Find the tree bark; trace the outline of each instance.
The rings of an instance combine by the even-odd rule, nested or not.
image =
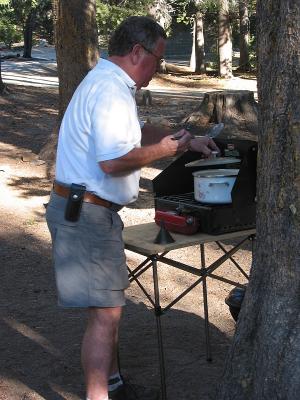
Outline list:
[[[198,73],[206,73],[205,60],[204,40],[203,23],[203,14],[199,11],[197,11],[194,16],[193,21],[193,44],[190,65],[191,70]]]
[[[168,1],[166,0],[154,0],[149,4],[148,11],[148,15],[155,19],[165,30],[168,29],[172,22],[172,15],[171,17],[172,8]]]
[[[250,23],[248,15],[248,0],[244,1],[245,0],[239,0],[239,9],[240,31],[240,48],[239,71],[250,71],[251,68],[249,60],[249,51],[250,29]]]
[[[298,400],[300,391],[300,290],[300,143],[299,139],[300,125],[300,62],[299,58],[300,40],[300,3],[293,0],[258,0],[257,7],[258,69],[259,121],[260,128],[259,141],[258,176],[257,241],[249,284],[246,292],[231,349],[225,365],[222,383],[217,400],[264,400],[268,399]]]
[[[225,127],[221,135],[228,138],[242,138],[246,139],[257,140],[258,127],[257,112],[257,103],[254,98],[254,93],[250,91],[218,91],[206,93],[198,109],[194,110],[184,121],[184,126],[188,125],[190,130],[194,133],[202,133],[207,130],[207,124],[217,124],[221,122],[225,124]]]
[[[232,78],[232,35],[230,22],[229,15],[229,0],[219,0],[220,9],[219,10],[219,31],[218,40],[219,62],[219,73],[220,77],[225,78]]]
[[[6,87],[2,79],[1,68],[1,60],[0,62],[0,95],[2,95],[5,91]]]
[[[81,81],[90,69],[94,67],[99,56],[96,17],[96,9],[95,0],[52,0],[55,18],[55,38],[59,84],[59,113],[57,126],[50,138],[50,139],[42,149],[39,156],[43,159],[52,162],[53,164],[56,146],[58,129],[63,116],[69,102],[76,88]]]
[[[59,119],[61,119],[68,104],[76,88],[81,81],[90,69],[94,67],[99,57],[96,18],[96,11],[95,0],[58,0],[56,31],[56,45],[57,63],[59,82]]]
[[[32,49],[32,45],[33,33],[36,17],[36,10],[32,9],[28,15],[26,19],[24,30],[24,46],[23,57],[26,58],[31,58]]]

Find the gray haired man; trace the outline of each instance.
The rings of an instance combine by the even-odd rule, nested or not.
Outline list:
[[[46,216],[52,239],[54,263],[59,305],[63,307],[82,307],[87,309],[88,321],[82,344],[82,363],[85,375],[87,400],[103,400],[156,399],[158,394],[145,390],[140,393],[136,389],[124,383],[120,375],[117,359],[118,331],[122,308],[125,304],[124,290],[129,286],[122,234],[123,224],[117,211],[138,198],[140,169],[151,162],[181,153],[188,149],[199,151],[208,156],[217,146],[209,138],[195,139],[184,129],[174,134],[146,124],[141,127],[137,114],[135,99],[135,91],[149,84],[164,54],[166,42],[165,31],[154,21],[147,17],[130,17],[119,26],[110,39],[108,60],[100,59],[95,68],[88,73],[75,92],[66,111],[60,128],[56,164],[56,176]]]

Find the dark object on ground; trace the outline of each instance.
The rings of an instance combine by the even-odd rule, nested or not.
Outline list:
[[[19,58],[20,56],[20,54],[19,53],[15,54],[14,53],[6,55],[0,57],[0,58],[4,60],[7,59],[12,59]]]
[[[237,321],[241,307],[245,295],[246,289],[246,285],[244,288],[236,287],[230,291],[228,296],[225,298],[225,302],[229,307],[230,312],[234,320]]]

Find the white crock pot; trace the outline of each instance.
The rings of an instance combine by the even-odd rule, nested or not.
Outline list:
[[[193,172],[194,180],[194,194],[195,200],[203,203],[214,204],[227,204],[232,202],[231,193],[234,184],[239,171],[239,169],[213,169],[209,170],[204,170]]]

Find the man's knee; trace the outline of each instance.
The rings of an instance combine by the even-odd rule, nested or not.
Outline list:
[[[88,313],[88,322],[91,324],[98,324],[106,326],[118,326],[121,317],[122,311],[122,307],[99,308],[97,307],[90,307]]]

